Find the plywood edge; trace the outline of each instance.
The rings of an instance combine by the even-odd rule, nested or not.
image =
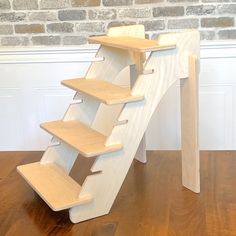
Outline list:
[[[94,79],[76,78],[78,79],[70,79],[61,81],[61,84],[82,94],[88,95],[89,96],[105,104],[109,105],[113,105],[122,104],[126,103],[139,101],[144,99],[144,95],[132,95],[131,90],[128,89],[112,83],[110,83],[106,81]],[[104,90],[104,94],[98,92],[93,89],[91,90],[90,86],[95,87],[97,87],[99,91],[100,87],[103,92]],[[112,96],[106,91],[113,91],[113,96]]]
[[[111,36],[94,36],[88,38],[88,42],[91,43],[99,44],[107,46],[114,47],[126,50],[129,50],[142,53],[153,51],[166,50],[174,49],[176,48],[176,44],[158,44],[158,40],[153,40],[143,39],[132,37],[131,37]],[[132,44],[124,42],[123,43],[121,42],[126,40],[130,40],[129,41],[133,40]],[[143,43],[147,42],[147,45],[141,45],[141,41]]]
[[[107,137],[93,129],[83,124],[78,121],[70,121],[56,120],[58,121],[53,121],[40,124],[40,127],[46,131],[47,132],[56,137],[77,150],[85,157],[92,157],[107,153],[118,151],[122,149],[123,145],[119,143],[109,145],[105,145],[105,141]],[[78,134],[82,133],[81,139],[80,137],[80,142],[76,140],[71,140],[72,135],[74,137]],[[64,126],[63,128],[63,123],[68,124],[72,127]],[[85,146],[82,142],[82,140],[85,140]],[[92,140],[90,145],[88,141],[88,140]],[[83,127],[82,128],[81,132],[80,132],[80,127]],[[67,132],[66,131],[65,133],[66,129],[70,129]],[[58,128],[61,129],[65,129],[63,130],[58,130]],[[79,124],[78,128],[75,126]],[[75,124],[74,128],[73,129],[73,124]],[[79,132],[78,133],[75,133],[77,130]]]
[[[72,207],[87,203],[92,201],[93,197],[89,194],[84,195],[79,197],[79,193],[81,189],[81,186],[63,171],[62,168],[53,163],[45,164],[41,164],[40,162],[36,162],[34,163],[33,163],[17,166],[17,171],[25,180],[32,188],[47,204],[53,211],[58,211],[71,208]],[[73,188],[75,188],[71,190],[74,191],[74,199],[70,201],[65,201],[65,204],[57,204],[56,202],[50,201],[48,197],[47,196],[46,190],[42,190],[44,187],[40,182],[42,178],[45,178],[45,181],[49,180],[48,181],[48,185],[50,185],[50,178],[55,177],[53,176],[49,176],[47,175],[51,172],[46,172],[42,170],[42,176],[37,176],[37,174],[35,170],[35,167],[39,169],[43,167],[44,166],[49,166],[49,165],[53,167],[52,175],[55,174],[55,170],[57,171],[60,176],[60,180],[63,180],[69,184]],[[55,188],[52,183],[52,185],[49,191],[54,192],[53,188]],[[56,197],[61,198],[60,194],[56,195],[58,194],[53,193]],[[39,180],[37,183],[36,177],[35,179],[36,176]],[[46,189],[50,186],[48,186],[44,189]],[[63,191],[67,191],[64,188]]]

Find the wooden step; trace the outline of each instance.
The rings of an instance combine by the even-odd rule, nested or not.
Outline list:
[[[151,40],[138,38],[130,37],[119,37],[99,36],[95,36],[93,37],[89,37],[88,41],[91,43],[95,43],[102,44],[102,45],[114,47],[122,49],[130,50],[140,52],[157,51],[162,50],[173,49],[177,46],[174,44],[159,45],[157,40]]]
[[[63,169],[57,165],[52,163],[48,164],[40,164],[40,161],[35,163],[25,165],[19,166],[18,165],[17,170],[20,174],[27,182],[40,196],[48,205],[52,210],[57,211],[70,208],[77,205],[84,204],[91,201],[93,199],[89,194],[81,198],[78,197],[81,190],[81,186],[69,176],[65,173]]]
[[[57,121],[48,122],[41,124],[41,128],[42,128],[54,136],[55,136],[69,145],[73,147],[79,151],[82,155],[86,157],[90,157],[99,155],[119,150],[122,148],[122,144],[118,144],[107,146],[105,146],[106,139],[107,137],[98,132],[83,124],[78,121],[64,121],[61,120]]]
[[[81,78],[82,79],[77,79],[63,80],[61,83],[66,86],[72,89],[83,93],[93,97],[102,102],[109,105],[116,104],[138,101],[143,99],[142,95],[138,96],[135,96],[131,95],[131,93],[130,89],[119,86],[116,85],[102,80],[91,79],[87,79]]]

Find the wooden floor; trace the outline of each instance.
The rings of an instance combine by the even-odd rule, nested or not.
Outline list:
[[[53,212],[33,191],[17,173],[15,167],[20,164],[38,161],[43,152],[0,152],[0,236],[36,236],[40,235],[99,236],[165,236],[169,235],[198,236],[236,236],[236,151],[201,152],[201,194],[195,194],[181,186],[181,159],[180,152],[174,151],[156,151],[147,153],[148,164],[142,164],[136,161],[133,164],[114,204],[108,215],[77,224],[72,224],[69,220],[67,211]],[[76,164],[84,169],[78,175],[76,167],[72,171],[72,175],[78,182],[82,182],[93,161],[79,157]]]

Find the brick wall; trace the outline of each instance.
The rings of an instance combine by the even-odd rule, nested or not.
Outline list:
[[[131,24],[144,24],[148,37],[153,37],[162,32],[167,32],[194,28],[200,30],[202,40],[209,40],[220,39],[225,40],[232,39],[236,39],[236,0],[84,0],[0,0],[0,46],[7,46],[48,45],[77,45],[86,43],[86,37],[89,35],[104,34],[108,27]]]

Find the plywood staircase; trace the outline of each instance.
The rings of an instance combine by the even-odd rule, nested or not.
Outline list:
[[[179,79],[183,79],[183,85],[181,91],[183,121],[182,126],[182,140],[183,150],[182,157],[183,185],[195,192],[200,192],[199,173],[199,165],[197,131],[197,79],[198,71],[197,62],[199,51],[199,35],[197,31],[191,31],[183,33],[162,35],[156,40],[145,40],[144,28],[140,25],[120,27],[110,29],[107,36],[91,37],[89,42],[102,44],[96,56],[104,59],[100,61],[92,62],[84,78],[64,80],[62,84],[76,91],[75,100],[69,107],[63,119],[42,124],[41,128],[53,135],[53,139],[59,141],[58,145],[51,144],[44,154],[40,162],[20,166],[16,169],[30,185],[54,211],[69,209],[71,222],[79,222],[109,213],[112,205],[134,158],[145,162],[145,155],[144,134],[153,113],[168,89]],[[89,175],[81,186],[68,175],[79,153],[85,157],[96,156],[96,160],[92,166],[91,171],[98,174]],[[146,60],[145,52],[150,52]]]

